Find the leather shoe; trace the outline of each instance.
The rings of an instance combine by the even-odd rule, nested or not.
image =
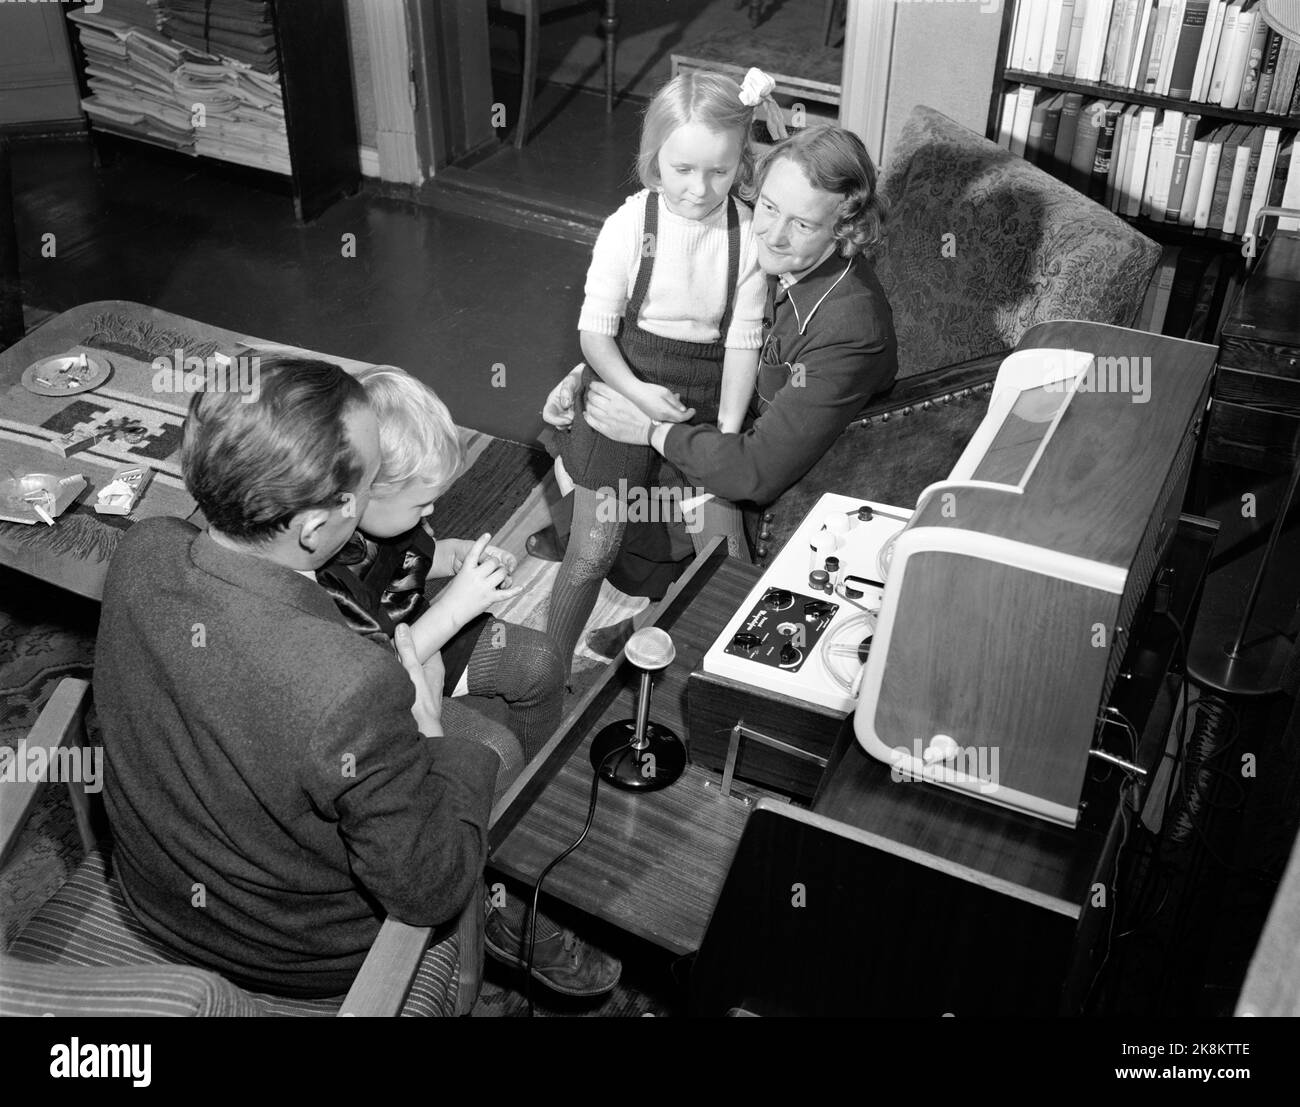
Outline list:
[[[629,617],[616,624],[598,629],[589,633],[585,641],[587,648],[600,656],[611,658],[617,657],[622,651],[626,643],[635,630],[634,620]]]
[[[575,997],[593,997],[603,995],[614,989],[621,977],[621,962],[576,937],[570,930],[559,928],[539,915],[538,936],[534,951],[532,977],[558,993]],[[499,962],[518,969],[525,967],[528,950],[523,933],[527,924],[512,924],[500,910],[493,910],[485,921],[485,951]],[[553,931],[549,936],[541,936],[548,930]]]
[[[556,528],[552,525],[536,532],[528,537],[525,544],[528,554],[539,559],[547,561],[563,561],[566,546],[561,544]]]

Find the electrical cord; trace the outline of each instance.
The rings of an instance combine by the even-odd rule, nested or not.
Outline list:
[[[588,809],[585,824],[577,839],[543,868],[534,886],[529,913],[527,919],[528,950],[525,967],[525,993],[530,1017],[535,1017],[532,972],[535,956],[536,934],[536,923],[542,884],[551,871],[578,848],[585,839],[593,824],[599,789],[601,771],[613,756],[625,754],[631,749],[631,736],[627,743],[611,750],[594,770]]]

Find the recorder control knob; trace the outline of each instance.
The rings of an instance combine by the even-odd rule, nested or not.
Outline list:
[[[798,660],[799,656],[799,651],[794,645],[787,641],[781,648],[779,652],[779,659],[782,664],[791,664]]]
[[[844,513],[833,513],[826,516],[824,522],[824,529],[829,533],[841,538],[847,534],[849,529],[849,519]]]

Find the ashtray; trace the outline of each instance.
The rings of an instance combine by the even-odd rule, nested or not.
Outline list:
[[[21,383],[28,391],[41,396],[56,397],[72,395],[88,391],[101,386],[112,373],[111,365],[101,356],[80,351],[43,359],[28,367],[21,376]]]
[[[68,508],[86,486],[86,479],[78,473],[63,477],[47,473],[26,473],[0,480],[0,519],[25,524],[44,523],[52,527],[56,518]]]

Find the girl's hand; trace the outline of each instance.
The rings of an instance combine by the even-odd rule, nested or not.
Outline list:
[[[664,386],[642,383],[630,398],[650,419],[666,422],[681,422],[689,420],[695,413],[694,408],[688,409],[682,404],[679,396]]]
[[[522,586],[510,588],[510,574],[514,568],[489,552],[488,543],[492,535],[484,534],[477,539],[455,569],[455,578],[437,599],[436,604],[444,606],[458,630],[486,611],[491,605],[518,595],[523,591]],[[503,556],[513,564],[514,559],[502,551]]]

